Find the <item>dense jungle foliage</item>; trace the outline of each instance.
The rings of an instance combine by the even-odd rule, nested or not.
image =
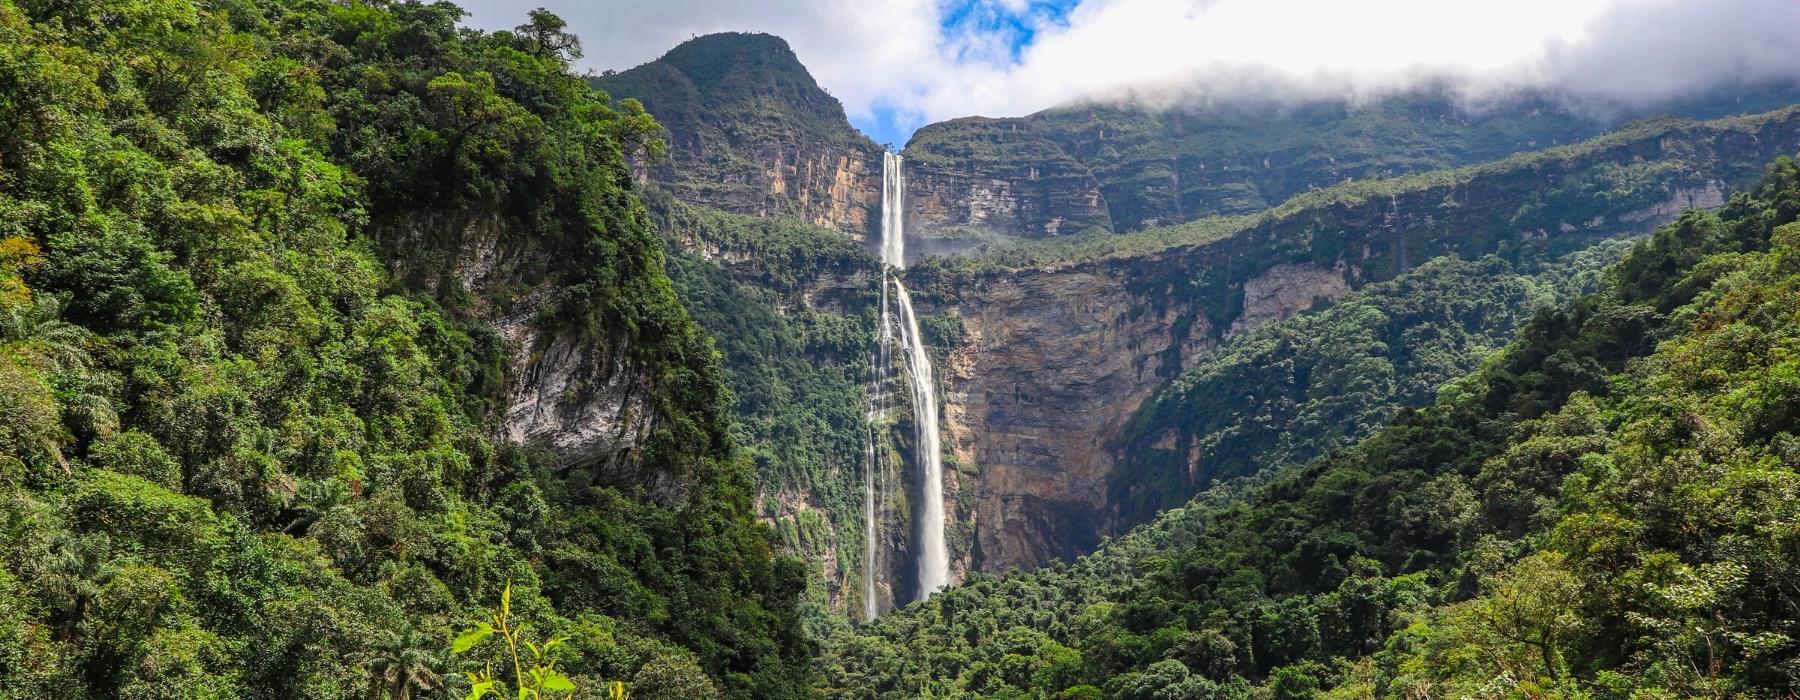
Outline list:
[[[809,632],[822,639],[861,615],[859,596],[832,596],[860,588],[864,561],[862,477],[869,435],[866,390],[871,380],[871,343],[877,326],[880,260],[848,236],[789,219],[765,219],[724,213],[678,201],[658,190],[646,195],[657,228],[669,236],[669,273],[681,298],[700,325],[718,341],[726,379],[737,400],[732,428],[738,445],[751,457],[762,496],[759,512],[775,525],[779,543],[808,562],[807,590],[800,605]]]
[[[1473,370],[1490,354],[1505,344],[1538,309],[1557,306],[1598,288],[1602,272],[1631,248],[1627,239],[1613,239],[1571,254],[1547,260],[1539,247],[1516,248],[1510,256],[1488,255],[1469,261],[1451,255],[1433,259],[1395,279],[1367,286],[1324,308],[1231,337],[1141,405],[1112,447],[1121,458],[1107,487],[1125,522],[1145,522],[1218,482],[1304,463],[1386,426],[1401,409],[1429,404],[1439,386]]]
[[[1792,399],[1800,382],[1800,166],[1785,158],[1771,165],[1761,187],[1735,196],[1717,213],[1692,211],[1643,242],[1609,272],[1604,290],[1533,318],[1514,341],[1474,373],[1444,386],[1435,405],[1406,413],[1366,440],[1251,488],[1225,487],[1072,565],[998,579],[982,576],[835,641],[825,671],[833,697],[1292,698],[1317,697],[1783,697],[1800,690],[1794,581],[1800,418]]]
[[[627,155],[658,151],[661,130],[634,101],[615,104],[567,70],[580,47],[552,14],[533,11],[518,30],[487,34],[456,28],[462,12],[450,3],[217,0],[0,0],[0,482],[0,690],[16,698],[403,698],[467,692],[474,672],[511,687],[507,649],[556,640],[536,684],[564,696],[658,698],[807,696],[809,647],[795,609],[805,576],[797,562],[772,557],[768,529],[754,522],[749,461],[735,454],[728,426],[731,402],[711,343],[683,309],[664,270],[662,247],[631,184]],[[679,497],[644,493],[638,479],[568,480],[554,455],[493,439],[512,352],[483,320],[506,303],[393,275],[421,255],[451,258],[459,221],[499,222],[504,246],[536,246],[556,253],[512,282],[559,290],[537,324],[628,348],[624,361],[647,379],[656,429],[629,462],[637,475],[679,485]],[[507,643],[450,644],[457,631],[508,619]]]

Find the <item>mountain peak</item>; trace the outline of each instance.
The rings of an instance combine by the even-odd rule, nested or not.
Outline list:
[[[696,36],[672,48],[656,61],[676,68],[696,83],[708,83],[722,80],[734,72],[749,69],[771,70],[776,72],[802,75],[805,82],[817,87],[811,76],[784,39],[766,33],[724,32]]]
[[[797,130],[808,137],[836,141],[859,140],[860,134],[850,125],[842,105],[817,83],[784,39],[770,34],[730,32],[697,36],[674,47],[658,59],[629,70],[594,78],[593,84],[616,97],[638,97],[652,114],[675,132],[696,121],[736,124],[751,123],[771,127]]]
[[[669,158],[665,162],[647,165],[641,174],[684,200],[734,213],[756,216],[787,216],[859,236],[870,230],[870,211],[879,211],[880,147],[850,125],[842,105],[818,85],[785,41],[770,34],[724,33],[695,37],[673,48],[658,59],[623,72],[594,77],[591,84],[617,98],[636,98],[668,130]]]

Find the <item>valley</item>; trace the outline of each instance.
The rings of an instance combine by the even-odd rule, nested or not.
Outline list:
[[[1244,345],[1232,341],[1448,255],[1541,265],[1609,239],[1646,233],[1691,207],[1716,207],[1778,155],[1800,150],[1800,114],[1789,108],[1704,122],[1664,116],[1605,131],[1605,126],[1526,98],[1513,110],[1466,116],[1444,97],[1426,93],[1358,107],[1324,105],[1288,112],[1269,104],[1185,118],[1211,141],[1140,111],[1069,107],[1021,120],[963,120],[925,127],[904,151],[907,270],[942,386],[949,538],[954,577],[1032,568],[1078,556],[1216,483],[1253,474],[1267,462],[1266,443],[1293,424],[1239,425],[1228,438],[1188,432],[1189,405],[1171,397],[1184,371]],[[1115,228],[1099,174],[1119,172],[1066,154],[1075,123],[1110,132],[1137,153],[1156,148],[1195,154],[1265,143],[1269,175],[1253,176],[1244,156],[1216,168],[1206,192],[1250,181],[1286,201],[1247,208],[1209,204],[1196,192],[1172,226],[1152,216]],[[910,534],[879,538],[876,554],[859,554],[864,512],[845,495],[863,455],[842,449],[830,459],[828,490],[789,482],[780,519],[810,522],[812,546],[832,550],[821,569],[821,605],[846,612],[862,582],[851,559],[907,563],[915,555]],[[816,85],[792,106],[761,100],[759,124],[792,123],[725,137],[721,123],[675,107],[670,140],[705,139],[710,147],[669,156],[675,172],[690,158],[769,158],[750,170],[799,176],[810,171],[784,154],[812,148],[802,131],[839,133],[823,143],[854,143],[841,113],[821,116]],[[778,74],[781,85],[810,85],[804,67],[766,37],[721,35],[699,38],[672,54],[685,71],[702,71],[689,55],[709,55],[712,70],[685,82],[730,85]],[[689,192],[686,202],[754,217],[822,202],[869,208],[863,219],[880,222],[878,158],[846,155],[839,162],[862,163],[856,189],[800,191],[772,180],[761,185],[761,203]],[[1287,439],[1312,446],[1285,454],[1285,463],[1301,463],[1371,431],[1383,421],[1371,418],[1353,427]],[[1429,400],[1429,382],[1342,410],[1372,416]],[[1378,174],[1351,163],[1377,160],[1369,144],[1331,132],[1375,133],[1419,152],[1409,159],[1385,152]],[[866,320],[874,307],[821,307],[804,280],[780,303]],[[651,64],[596,83],[657,108],[658,92],[630,93],[639,76],[670,69]],[[878,226],[800,221],[859,240],[870,252],[887,245]],[[899,464],[916,464],[914,440],[897,438],[879,453]],[[866,359],[847,351],[834,357],[836,370],[855,377]],[[909,586],[885,584],[881,607],[910,600]],[[729,115],[743,111],[706,102],[731,97],[703,92],[682,97]],[[902,533],[913,528],[910,505],[886,515]],[[1461,348],[1451,366],[1472,369],[1482,352]],[[910,567],[878,566],[881,582],[904,580]],[[1780,103],[1780,90],[1752,95],[1747,108]],[[1522,317],[1495,326],[1470,322],[1468,331],[1504,333]],[[1698,101],[1674,107],[1709,116],[1721,107]],[[1330,169],[1297,157],[1298,148],[1341,164]],[[725,268],[770,263],[734,262],[710,252]],[[1282,172],[1311,181],[1283,185]]]
[[[1065,700],[1794,697],[1800,692],[1800,262],[1800,81],[1786,43],[1736,41],[1800,15],[1780,6],[1595,7],[1587,18],[1518,15],[1524,64],[1457,64],[1480,48],[1463,28],[1426,37],[1316,25],[1337,7],[1290,13],[1275,28],[1245,7],[1188,7],[1170,19],[1129,3],[988,3],[847,9],[830,3],[740,6],[607,4],[524,11],[479,3],[0,0],[0,615],[0,697],[25,700],[563,698],[624,700],[978,698]],[[796,33],[717,32],[741,24]]]

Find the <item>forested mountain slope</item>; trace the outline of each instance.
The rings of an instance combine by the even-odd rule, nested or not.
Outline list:
[[[592,77],[593,85],[615,96],[639,99],[668,130],[669,157],[659,162],[640,162],[640,175],[661,184],[679,199],[731,213],[765,217],[788,217],[862,238],[878,234],[882,148],[851,126],[840,103],[817,84],[782,38],[764,34],[720,33],[690,39],[656,60],[631,69]]]
[[[682,202],[662,192],[648,194],[653,219],[668,238],[672,275],[678,293],[699,323],[717,339],[727,379],[737,401],[733,433],[754,464],[760,515],[775,525],[781,543],[808,563],[808,590],[802,606],[810,629],[820,637],[864,614],[860,592],[865,569],[863,472],[870,438],[867,392],[879,306],[880,260],[844,234],[788,218],[762,219],[726,213]],[[894,548],[895,543],[877,542],[879,548]]]
[[[1716,213],[1692,212],[1658,231],[1609,272],[1605,290],[1534,318],[1513,342],[1475,373],[1444,385],[1434,406],[1406,414],[1371,438],[1241,493],[1221,490],[1072,565],[998,579],[983,576],[834,643],[827,692],[836,697],[1346,697],[1448,697],[1519,694],[1537,697],[1788,696],[1799,686],[1790,582],[1800,562],[1794,550],[1797,416],[1794,348],[1800,345],[1800,166],[1784,157],[1770,166],[1763,185],[1733,197]]]
[[[449,3],[0,2],[0,481],[0,690],[16,698],[372,698],[468,691],[468,673],[510,667],[499,636],[449,654],[455,632],[486,620],[510,587],[510,622],[529,624],[524,642],[562,636],[555,667],[591,698],[618,681],[637,698],[806,696],[808,646],[795,611],[803,570],[771,556],[769,531],[754,522],[751,475],[728,434],[730,405],[712,345],[678,302],[625,159],[660,146],[661,128],[631,102],[617,106],[567,71],[571,45],[555,17],[539,13],[517,32],[469,33]]]

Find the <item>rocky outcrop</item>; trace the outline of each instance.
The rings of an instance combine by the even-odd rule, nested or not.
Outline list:
[[[453,294],[471,301],[466,311],[478,318],[499,337],[505,351],[501,393],[504,403],[498,437],[521,443],[547,446],[561,458],[565,470],[581,470],[588,479],[605,483],[633,482],[661,504],[674,504],[686,496],[670,474],[640,474],[634,468],[636,454],[656,428],[659,418],[651,402],[650,376],[631,359],[625,341],[601,342],[572,329],[559,329],[542,320],[558,289],[542,272],[551,266],[550,251],[507,238],[505,225],[498,218],[463,219],[446,217],[416,220],[404,228],[400,240],[417,252],[411,259],[402,258],[397,274],[440,298]],[[417,276],[427,270],[446,274]]]
[[[1279,264],[1243,283],[1243,308],[1227,333],[1227,337],[1268,323],[1285,319],[1320,304],[1333,302],[1351,289],[1342,263],[1329,269],[1315,263],[1308,262],[1297,264]]]

